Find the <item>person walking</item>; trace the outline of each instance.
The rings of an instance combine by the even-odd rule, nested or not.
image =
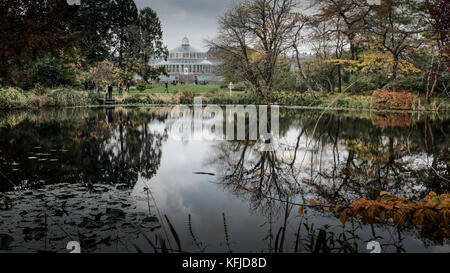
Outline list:
[[[120,88],[121,90],[121,95],[123,92],[124,86],[124,82],[121,82]]]
[[[126,88],[128,95],[130,93],[130,89],[131,85],[130,81],[128,80],[126,84]]]
[[[168,86],[168,81],[166,81],[165,84],[165,88],[164,93],[169,93]]]
[[[121,96],[121,87],[120,89],[121,85],[121,82],[118,82],[118,86],[117,84],[118,90],[118,92]]]

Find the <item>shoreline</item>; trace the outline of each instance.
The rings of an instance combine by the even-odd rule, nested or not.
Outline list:
[[[410,104],[392,108],[379,106],[375,97],[368,95],[358,95],[347,93],[317,93],[315,98],[306,93],[295,93],[279,91],[268,94],[264,97],[247,93],[236,93],[232,96],[219,92],[209,92],[203,93],[199,92],[183,91],[169,94],[153,93],[134,93],[113,96],[114,104],[103,104],[97,100],[101,98],[97,93],[64,88],[40,95],[28,92],[23,94],[13,90],[6,93],[0,99],[0,112],[15,110],[31,110],[74,107],[172,107],[178,105],[194,106],[194,98],[198,97],[202,98],[202,105],[232,106],[237,105],[275,105],[289,109],[325,110],[336,111],[388,112],[393,113],[450,113],[450,98],[434,98],[431,103],[423,103],[423,97],[415,95]]]
[[[441,113],[450,113],[450,110],[412,109],[405,110],[395,109],[362,108],[342,107],[309,106],[293,105],[264,104],[225,104],[203,103],[202,106],[216,105],[221,107],[232,106],[245,106],[249,105],[260,106],[277,106],[281,108],[290,109],[318,110],[337,111],[360,112],[387,113],[409,113],[413,114],[420,113],[432,113],[436,114]],[[191,103],[180,103],[176,104],[172,103],[162,104],[147,104],[131,103],[129,104],[121,104],[99,105],[92,104],[86,105],[58,106],[35,108],[22,108],[0,109],[0,112],[23,111],[27,111],[67,109],[88,108],[118,108],[120,107],[125,108],[127,107],[148,108],[175,107],[180,105],[192,107],[195,105]]]

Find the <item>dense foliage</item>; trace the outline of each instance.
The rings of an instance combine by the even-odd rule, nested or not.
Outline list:
[[[163,73],[162,69],[156,70],[148,66],[148,60],[152,57],[165,57],[168,51],[162,43],[162,34],[160,22],[156,13],[150,8],[145,8],[139,11],[133,0],[89,0],[81,1],[81,5],[68,5],[66,1],[14,1],[7,0],[0,3],[0,11],[2,15],[0,21],[0,84],[4,86],[16,86],[29,91],[37,84],[44,87],[53,88],[62,85],[78,88],[82,86],[85,80],[91,80],[95,76],[89,74],[92,68],[104,61],[109,61],[121,71],[113,80],[120,81],[131,80],[136,73],[143,75],[147,79]]]

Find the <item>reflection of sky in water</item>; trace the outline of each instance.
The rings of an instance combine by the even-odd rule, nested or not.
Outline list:
[[[152,191],[157,204],[162,214],[166,214],[170,218],[181,237],[190,240],[188,225],[188,215],[191,214],[194,234],[202,241],[209,243],[208,251],[227,251],[226,245],[219,247],[219,243],[225,242],[222,212],[226,215],[231,242],[239,242],[239,249],[243,251],[249,251],[253,249],[255,238],[265,238],[264,231],[258,227],[263,223],[261,218],[250,213],[247,203],[238,199],[230,193],[224,192],[215,183],[215,176],[193,174],[193,172],[214,172],[214,169],[205,169],[204,158],[210,151],[210,145],[199,141],[192,141],[187,144],[174,140],[170,140],[164,145],[161,166],[157,175],[148,181],[141,178],[134,188],[132,194],[143,196],[141,200],[145,200],[145,193],[142,193],[144,187],[148,186]],[[141,201],[137,205],[143,209],[147,209],[147,201]],[[249,237],[249,228],[253,236]]]
[[[132,196],[139,196],[138,207],[143,211],[148,210],[144,187],[150,188],[162,215],[166,214],[174,225],[182,241],[186,245],[188,250],[197,250],[193,243],[188,227],[188,215],[191,214],[193,231],[198,240],[208,247],[206,251],[219,252],[226,252],[228,249],[225,243],[225,238],[222,213],[226,215],[227,226],[231,242],[231,249],[235,252],[252,252],[269,251],[269,241],[264,239],[269,233],[270,228],[268,215],[268,211],[252,210],[250,201],[236,196],[218,184],[218,176],[192,174],[196,172],[216,173],[217,169],[206,163],[215,151],[215,147],[220,145],[221,141],[182,141],[169,138],[162,148],[163,154],[160,167],[157,173],[150,181],[141,177],[132,192]],[[401,246],[409,252],[441,252],[450,251],[449,246],[425,248],[422,241],[403,233],[404,239]],[[334,226],[331,230],[337,233],[342,232],[342,226],[337,219],[323,213],[311,212],[313,217],[309,216],[309,220],[317,228],[327,225]],[[309,177],[312,143],[306,148],[311,139],[304,135],[300,140],[300,148],[297,153],[297,160],[307,162],[305,172],[300,172],[299,177]],[[288,249],[292,250],[300,218],[297,213],[298,207],[294,207],[290,213],[286,236]],[[327,147],[321,154],[317,153],[312,156],[314,168],[325,168],[330,167],[333,161],[331,147]],[[299,129],[291,127],[279,142],[288,147],[294,148],[299,134]],[[392,228],[375,228],[378,235],[385,238],[384,243],[393,243],[398,236],[396,230]],[[278,229],[283,223],[283,211],[274,211],[272,222],[272,248]],[[373,238],[369,229],[359,229],[358,233],[361,237],[359,251],[368,252],[365,248],[365,244]],[[290,162],[293,155],[292,150],[288,149],[284,151],[276,151],[280,157]],[[160,132],[165,131],[162,123],[152,123],[150,129]],[[347,152],[342,142],[339,146],[341,158],[346,158]],[[390,247],[383,250],[394,252],[394,248]],[[157,213],[153,207],[152,213]],[[305,233],[302,236],[304,240]]]

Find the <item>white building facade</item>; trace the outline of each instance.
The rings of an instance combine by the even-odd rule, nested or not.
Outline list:
[[[150,61],[150,65],[154,67],[164,67],[169,75],[169,77],[162,75],[159,79],[164,82],[187,84],[220,84],[222,81],[222,77],[218,73],[218,67],[222,62],[218,59],[210,59],[208,54],[192,47],[189,43],[189,39],[186,37],[182,39],[182,45],[169,51],[169,55],[167,60],[161,59],[154,59]]]

